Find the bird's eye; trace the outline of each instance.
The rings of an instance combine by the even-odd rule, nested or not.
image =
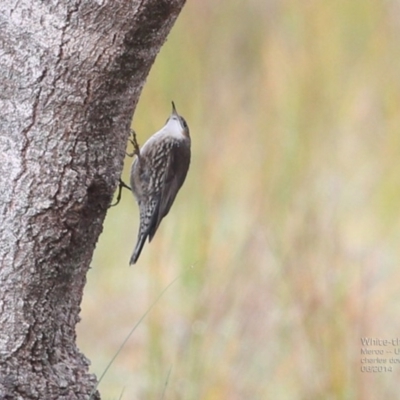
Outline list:
[[[188,127],[186,122],[184,118],[181,117],[180,119],[182,126],[186,129]]]

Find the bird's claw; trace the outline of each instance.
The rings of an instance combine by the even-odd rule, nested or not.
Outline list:
[[[127,156],[132,157],[135,155],[139,157],[140,157],[140,148],[137,141],[136,133],[132,128],[131,131],[132,138],[129,138],[129,142],[132,144],[134,149],[132,153],[126,153]]]
[[[130,186],[126,185],[120,178],[119,182],[118,193],[117,198],[115,203],[110,205],[109,207],[113,207],[119,204],[120,201],[122,196],[122,188],[126,188],[127,189],[132,190]]]

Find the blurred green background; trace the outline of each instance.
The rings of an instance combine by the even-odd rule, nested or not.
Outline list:
[[[137,329],[99,387],[104,399],[129,399],[212,400],[225,399],[389,399],[398,397],[400,365],[385,373],[361,373],[361,337],[400,338],[400,2],[392,0],[248,0],[189,0],[152,68],[132,122],[141,144],[163,125],[170,113],[172,99],[192,130],[192,163],[187,179],[169,215],[164,220],[152,243],[146,245],[137,266],[127,266],[136,240],[138,225],[138,208],[132,196],[125,190],[121,204],[109,211],[88,278],[78,330],[79,347],[92,361],[91,370],[99,376],[136,322],[165,287],[180,276]],[[131,160],[127,158],[122,178],[128,183]]]

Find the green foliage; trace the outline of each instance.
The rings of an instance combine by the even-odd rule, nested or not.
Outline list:
[[[126,399],[228,399],[358,399],[395,398],[400,367],[395,365],[393,373],[361,374],[360,336],[395,338],[400,330],[399,250],[400,230],[399,206],[400,200],[400,84],[399,9],[395,2],[372,0],[291,0],[211,1],[189,0],[152,69],[133,121],[140,143],[162,126],[170,111],[171,99],[189,123],[192,137],[192,163],[186,183],[152,243],[146,245],[137,266],[127,267],[136,238],[139,220],[137,205],[126,191],[119,207],[110,210],[88,279],[78,336],[82,350],[93,360],[92,370],[99,376],[136,322],[159,294],[178,274],[185,272],[136,331],[99,387],[105,398],[117,398],[124,386]],[[131,160],[127,159],[123,177],[127,182]]]

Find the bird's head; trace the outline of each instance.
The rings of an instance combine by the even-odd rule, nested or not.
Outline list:
[[[170,117],[168,119],[165,127],[174,135],[182,135],[187,138],[189,138],[190,137],[189,128],[184,118],[178,114],[175,105],[173,101],[172,104],[172,113]]]

